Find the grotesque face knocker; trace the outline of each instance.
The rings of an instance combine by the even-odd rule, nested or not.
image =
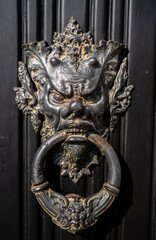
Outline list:
[[[41,130],[42,143],[34,158],[32,168],[32,190],[43,209],[52,217],[52,221],[62,228],[74,233],[80,230],[87,228],[95,223],[100,215],[111,205],[119,191],[121,177],[120,166],[117,156],[107,140],[109,132],[113,130],[118,119],[118,114],[126,110],[130,103],[130,94],[133,86],[126,87],[127,73],[126,69],[127,65],[127,59],[124,59],[119,69],[118,62],[119,53],[122,49],[123,45],[119,43],[111,41],[100,41],[98,46],[93,44],[93,40],[90,33],[83,33],[75,19],[72,16],[63,33],[54,33],[53,44],[49,46],[45,41],[29,43],[24,46],[28,59],[28,71],[23,62],[19,62],[19,77],[22,87],[15,88],[16,94],[16,101],[19,107],[25,114],[29,114],[35,131]],[[72,194],[64,196],[52,190],[45,179],[44,174],[44,166],[45,158],[49,152],[56,144],[60,144],[62,150],[61,153],[55,162],[61,167],[61,175],[68,175],[75,184],[85,174],[90,175],[89,167],[93,164],[98,164],[97,148],[103,157],[104,155],[108,163],[108,178],[99,192],[85,199],[78,195]],[[44,119],[43,124],[40,119]]]

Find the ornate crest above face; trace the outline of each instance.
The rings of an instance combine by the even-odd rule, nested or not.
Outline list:
[[[127,76],[127,59],[125,58],[119,67],[119,54],[125,45],[111,41],[100,41],[98,45],[94,45],[91,33],[83,33],[75,19],[72,16],[63,33],[55,33],[53,39],[53,44],[49,46],[45,41],[31,43],[24,45],[24,49],[28,58],[28,67],[26,68],[23,62],[19,62],[19,79],[22,86],[15,88],[16,94],[16,101],[19,107],[25,114],[29,114],[35,131],[40,130],[41,137],[43,142],[57,132],[64,130],[71,134],[71,138],[62,145],[62,152],[54,161],[61,166],[61,175],[68,175],[76,183],[83,174],[90,174],[89,168],[91,164],[98,164],[96,152],[92,145],[82,138],[90,130],[97,133],[107,139],[110,130],[112,132],[118,119],[118,114],[125,111],[130,103],[130,95],[133,85],[126,86]]]

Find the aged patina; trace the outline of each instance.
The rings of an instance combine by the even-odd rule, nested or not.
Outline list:
[[[99,45],[95,45],[90,32],[84,34],[75,19],[72,16],[63,33],[55,33],[53,39],[53,44],[49,46],[45,41],[29,43],[24,46],[28,61],[27,69],[23,62],[19,62],[19,79],[22,86],[15,88],[17,105],[24,113],[29,115],[35,131],[40,131],[42,143],[34,158],[32,169],[32,190],[44,210],[52,217],[52,221],[62,228],[67,230],[73,233],[91,226],[96,222],[98,218],[113,202],[119,191],[121,177],[120,166],[117,156],[113,149],[107,141],[109,133],[114,130],[116,124],[118,119],[118,114],[124,112],[130,104],[130,95],[133,85],[126,86],[127,78],[127,58],[124,59],[119,67],[119,54],[125,45],[111,41],[100,41]],[[74,183],[77,183],[84,173],[88,175],[91,173],[89,167],[94,164],[98,164],[97,148],[103,157],[104,155],[108,163],[108,178],[102,189],[97,193],[85,199],[78,195],[72,194],[64,196],[50,189],[44,175],[44,166],[45,158],[50,150],[60,143],[62,151],[54,162],[61,167],[60,174],[69,176]]]

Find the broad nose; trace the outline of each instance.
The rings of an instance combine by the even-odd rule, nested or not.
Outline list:
[[[75,100],[77,101],[73,101],[70,105],[70,108],[73,113],[77,113],[83,110],[83,106],[81,102],[79,100]]]
[[[75,100],[71,102],[67,105],[61,109],[61,114],[62,118],[66,119],[67,118],[72,115],[74,116],[72,117],[77,117],[83,114],[84,110],[84,107],[81,101],[79,100]]]

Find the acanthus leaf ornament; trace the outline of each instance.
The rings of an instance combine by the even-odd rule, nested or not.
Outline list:
[[[100,41],[98,46],[93,44],[93,39],[90,32],[84,34],[75,19],[72,16],[63,33],[55,33],[53,39],[53,44],[49,46],[45,41],[29,43],[24,46],[28,61],[27,69],[23,62],[19,62],[19,79],[21,83],[21,87],[16,87],[16,101],[18,106],[25,114],[30,115],[31,121],[35,131],[39,130],[42,138],[42,143],[34,158],[32,168],[32,190],[43,209],[52,217],[52,221],[62,228],[74,233],[81,230],[89,227],[95,223],[99,217],[113,202],[119,191],[121,177],[121,173],[119,161],[113,149],[107,141],[109,132],[113,131],[117,122],[119,113],[124,112],[130,104],[130,95],[133,85],[127,86],[127,59],[125,58],[119,68],[119,54],[125,45],[111,41]],[[44,168],[45,158],[49,151],[54,148],[56,143],[61,145],[62,152],[56,157],[55,161],[61,168],[61,175],[68,175],[75,184],[85,174],[90,175],[90,166],[94,164],[98,164],[98,151],[104,156],[108,162],[108,179],[99,192],[86,198],[73,194],[64,196],[50,189],[47,181],[44,176]]]

